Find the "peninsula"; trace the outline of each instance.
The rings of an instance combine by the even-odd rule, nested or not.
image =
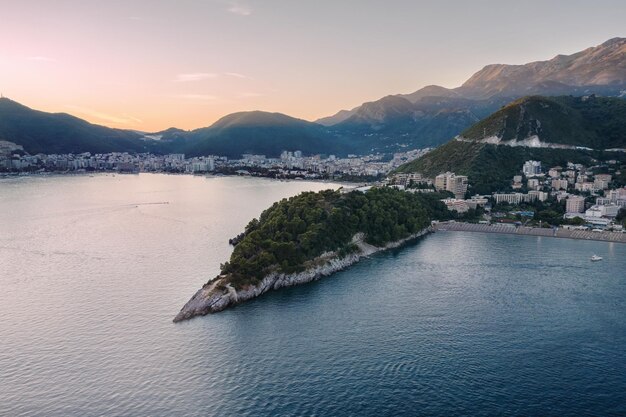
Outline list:
[[[206,283],[185,305],[173,320],[177,322],[197,316],[220,311],[263,294],[270,290],[309,282],[331,274],[358,262],[361,258],[382,250],[400,246],[431,231],[431,219],[445,219],[448,213],[438,195],[409,193],[390,188],[374,188],[365,193],[354,191],[344,193],[337,191],[306,192],[294,197],[276,203],[247,225],[243,236],[234,240],[235,247],[229,261],[221,266],[221,274]]]

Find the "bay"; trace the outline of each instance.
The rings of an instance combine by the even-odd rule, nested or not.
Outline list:
[[[624,415],[626,409],[626,244],[439,231],[407,247],[371,257],[345,271],[307,285],[281,290],[221,313],[173,325],[172,318],[197,289],[217,272],[232,250],[227,241],[275,201],[304,191],[339,187],[335,184],[243,178],[214,178],[141,174],[7,178],[0,182],[0,415],[85,415],[213,415],[217,416],[328,415]],[[590,263],[593,252],[604,257],[603,262]]]

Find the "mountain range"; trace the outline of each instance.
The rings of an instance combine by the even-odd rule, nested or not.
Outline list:
[[[230,114],[220,119],[209,127],[197,129],[189,132],[171,131],[163,134],[161,139],[163,147],[169,147],[171,151],[183,152],[190,155],[223,155],[233,158],[238,158],[244,153],[262,154],[272,157],[277,157],[285,150],[300,150],[305,154],[310,155],[319,153],[344,155],[356,147],[348,138],[335,136],[322,125],[295,118],[279,113],[272,113],[257,111],[249,111]]]
[[[383,152],[387,153],[405,149],[429,147],[440,145],[517,98],[529,95],[591,95],[623,97],[626,93],[626,38],[614,38],[602,44],[568,56],[559,55],[550,60],[520,65],[495,64],[484,67],[459,87],[452,89],[431,85],[409,94],[391,95],[313,122],[298,119],[282,114],[257,111],[235,113],[224,117],[208,127],[187,131],[171,128],[161,132],[149,133],[110,128],[93,124],[64,113],[47,113],[34,110],[6,98],[0,99],[0,141],[8,141],[23,146],[28,153],[110,152],[115,151],[142,152],[183,152],[191,156],[213,154],[237,157],[244,153],[258,153],[276,157],[283,150],[301,150],[306,154],[335,154]]]
[[[550,60],[533,62],[523,65],[494,64],[485,66],[459,87],[452,89],[431,85],[411,93],[384,97],[376,101],[365,103],[351,110],[343,110],[332,116],[316,120],[340,134],[361,137],[367,141],[378,143],[379,148],[392,147],[399,138],[406,144],[412,147],[434,146],[444,142],[511,101],[524,96],[540,94],[548,96],[563,95],[583,95],[624,96],[626,92],[626,38],[613,38],[601,44],[571,55],[559,55]]]
[[[245,153],[265,154],[274,157],[279,155],[284,150],[300,150],[307,154],[328,153],[344,154],[356,147],[348,139],[336,136],[321,125],[281,114],[257,111],[234,113],[222,118],[209,127],[188,131],[172,128],[160,132],[148,133],[110,128],[93,124],[65,113],[48,113],[35,110],[6,98],[0,98],[0,141],[7,141],[22,146],[27,153],[75,153],[90,152],[94,153],[123,152],[182,153],[192,156],[207,155],[222,155],[231,158],[238,158]]]

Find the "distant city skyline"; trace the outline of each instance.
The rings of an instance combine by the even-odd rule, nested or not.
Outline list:
[[[25,0],[20,2],[0,0],[0,90],[3,95],[38,110],[69,113],[98,124],[151,132],[173,127],[192,129],[207,126],[229,113],[250,110],[279,112],[311,121],[389,94],[409,93],[430,84],[456,87],[485,65],[494,63],[517,64],[549,59],[558,54],[571,54],[621,35],[626,4],[617,1],[521,2],[487,0],[472,2],[450,1],[431,2],[401,1],[320,1],[312,2],[236,0],[177,1],[163,0],[112,1],[106,2],[63,0],[56,2]]]

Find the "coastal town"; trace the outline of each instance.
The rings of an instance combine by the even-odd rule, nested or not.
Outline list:
[[[0,417],[182,416],[221,417],[626,416],[626,7],[626,0],[565,1],[437,0],[358,1],[172,0],[92,1],[0,0],[0,214]]]
[[[402,165],[426,154],[430,149],[417,149],[391,155],[375,154],[362,156],[350,155],[343,157],[332,155],[323,155],[304,156],[301,150],[283,151],[279,158],[272,158],[265,155],[243,154],[240,159],[230,159],[224,156],[213,155],[187,158],[185,154],[156,155],[147,153],[134,154],[117,152],[104,154],[81,153],[77,154],[42,154],[30,155],[24,152],[16,153],[14,148],[4,148],[0,147],[0,173],[10,174],[31,173],[85,173],[106,172],[129,173],[149,172],[154,173],[219,174],[245,175],[295,179],[372,180],[380,179]]]
[[[290,179],[319,179],[340,180],[365,183],[361,190],[374,186],[388,186],[411,192],[429,193],[446,192],[449,196],[442,200],[448,209],[463,217],[471,217],[476,221],[489,224],[494,223],[513,226],[528,225],[541,227],[560,226],[567,229],[624,231],[623,218],[626,211],[626,187],[615,179],[620,175],[619,162],[611,160],[589,167],[569,162],[564,166],[544,167],[541,161],[529,160],[520,167],[518,175],[513,176],[507,189],[487,195],[473,194],[468,176],[447,172],[428,178],[419,173],[395,173],[397,168],[428,153],[431,149],[418,149],[392,155],[376,154],[362,156],[350,155],[346,157],[314,155],[306,156],[300,151],[283,151],[278,159],[255,154],[243,154],[239,160],[215,155],[187,158],[185,154],[156,155],[147,153],[134,154],[126,153],[93,154],[88,152],[77,154],[40,154],[32,155],[9,148],[0,148],[0,174],[13,175],[62,173],[71,174],[106,172],[121,173],[165,173],[207,175],[238,175]]]
[[[624,217],[626,213],[626,187],[615,178],[621,174],[618,162],[610,160],[604,163],[589,167],[569,162],[566,166],[543,167],[541,161],[528,160],[520,168],[520,173],[512,178],[509,189],[486,195],[471,195],[468,177],[450,172],[439,174],[434,179],[424,178],[420,173],[398,173],[389,178],[389,185],[412,192],[425,192],[444,191],[454,195],[442,200],[449,210],[462,215],[471,211],[478,213],[477,220],[484,224],[495,223],[513,226],[530,225],[542,227],[559,226],[569,230],[624,231]]]

